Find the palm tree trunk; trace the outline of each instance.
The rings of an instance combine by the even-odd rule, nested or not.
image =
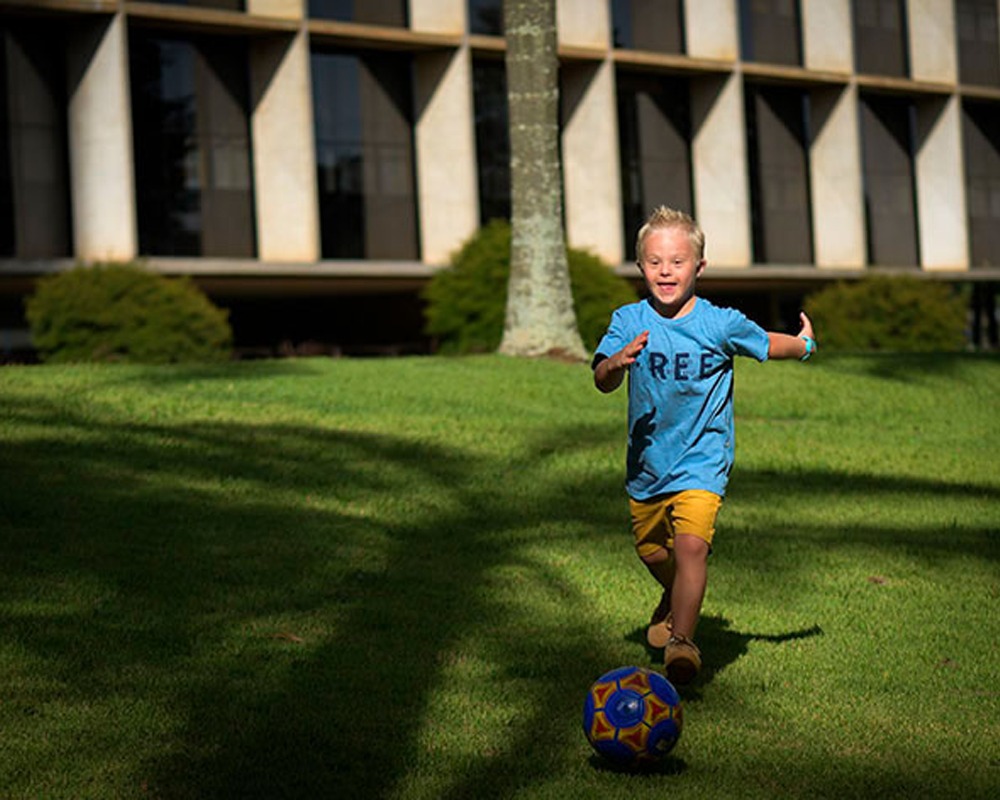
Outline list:
[[[570,285],[562,211],[562,182],[559,147],[558,108],[559,100],[556,19],[556,0],[504,0],[504,13],[511,155],[512,246],[505,328],[499,352],[516,356],[539,356],[548,355],[584,359],[586,355],[577,327]]]

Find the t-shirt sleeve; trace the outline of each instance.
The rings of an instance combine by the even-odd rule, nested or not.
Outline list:
[[[608,329],[598,344],[591,365],[593,369],[602,361],[619,351],[635,337],[629,333],[630,327],[626,320],[626,312],[622,309],[618,309],[613,312]]]
[[[727,348],[731,355],[748,356],[762,362],[767,360],[769,348],[769,338],[767,333],[764,329],[737,310],[730,309],[727,324]]]

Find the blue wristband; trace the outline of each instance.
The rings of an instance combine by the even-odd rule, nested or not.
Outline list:
[[[805,343],[805,353],[801,356],[800,361],[807,361],[810,357],[817,349],[817,345],[814,339],[805,335],[801,335],[800,337]]]

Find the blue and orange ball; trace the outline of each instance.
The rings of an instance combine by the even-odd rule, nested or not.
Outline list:
[[[664,758],[675,746],[681,734],[683,723],[681,700],[675,688],[663,675],[642,667],[628,666],[613,670],[603,675],[590,687],[584,703],[583,720],[584,733],[595,751],[618,766],[633,767],[654,764]]]

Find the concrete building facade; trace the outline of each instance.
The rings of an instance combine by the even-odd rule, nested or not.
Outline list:
[[[189,274],[232,313],[238,339],[248,347],[316,340],[346,347],[426,346],[420,335],[419,290],[486,220],[509,213],[502,0],[0,0],[0,327],[7,342],[24,337],[20,303],[38,277],[82,262],[139,259],[165,274]],[[635,229],[651,208],[661,203],[690,210],[707,232],[709,263],[702,288],[744,304],[762,322],[774,326],[810,291],[832,280],[888,271],[983,285],[1000,279],[1000,27],[997,0],[558,0],[562,143],[567,238],[631,277]]]

